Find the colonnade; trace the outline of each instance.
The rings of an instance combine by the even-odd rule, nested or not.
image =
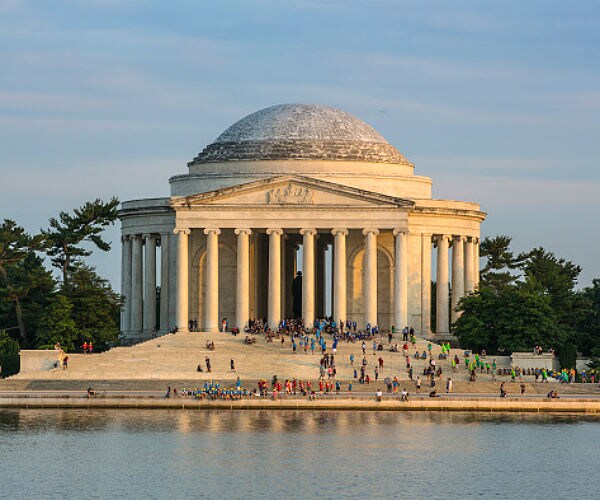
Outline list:
[[[453,310],[462,296],[477,285],[478,269],[478,238],[456,235],[441,235],[421,234],[421,332],[428,334],[430,330],[430,291],[432,242],[437,249],[436,330],[439,334],[449,334],[451,304]],[[221,231],[217,228],[204,228],[207,239],[204,315],[204,330],[217,331],[219,326],[219,265],[218,242]],[[408,232],[403,229],[395,229],[394,274],[393,321],[398,328],[409,325],[408,310],[408,277],[409,273]],[[284,228],[266,228],[269,241],[268,263],[267,318],[270,326],[275,327],[282,318],[282,289],[281,242]],[[366,227],[362,232],[364,239],[364,323],[377,324],[377,258],[379,229]],[[349,233],[348,228],[334,228],[330,230],[333,237],[333,318],[347,319],[347,262],[346,239]],[[236,326],[243,328],[249,317],[250,283],[249,237],[252,233],[252,228],[236,228],[237,246]],[[308,326],[315,320],[315,285],[317,281],[315,274],[315,243],[318,228],[302,228],[299,232],[302,237],[303,253],[302,317]],[[177,248],[176,298],[175,302],[176,324],[180,330],[187,330],[189,282],[188,247],[190,228],[176,228]],[[452,296],[449,297],[449,247],[453,247],[452,270]],[[133,317],[137,317],[139,306],[139,284],[137,292],[132,294]],[[151,295],[150,285],[152,281],[151,272],[147,270],[146,293]],[[152,308],[144,306],[144,317],[150,316]],[[136,243],[133,248],[132,262],[137,262],[136,257]],[[152,253],[152,241],[146,251]],[[139,328],[139,320],[130,326]],[[134,282],[140,277],[134,271]]]
[[[169,330],[169,296],[170,254],[169,250],[170,232],[150,233],[122,235],[122,294],[125,300],[121,318],[121,330],[131,335],[148,337],[158,331],[165,332]],[[159,244],[161,248],[160,274],[161,278],[160,287],[161,291],[158,315],[159,320],[157,323],[157,270],[156,251]],[[187,277],[187,267],[181,275]]]
[[[188,330],[189,312],[189,246],[190,228],[176,228],[172,234],[165,232],[126,235],[122,237],[122,293],[126,299],[122,314],[122,331],[131,335],[148,337],[157,331],[166,332],[176,325],[180,331]],[[392,301],[393,324],[400,328],[409,325],[409,273],[411,269],[408,252],[409,236],[420,238],[420,308],[421,325],[413,325],[424,334],[430,333],[432,243],[436,249],[436,334],[448,335],[450,322],[456,319],[455,308],[463,295],[477,287],[479,275],[478,264],[479,257],[478,238],[460,235],[415,233],[399,228],[392,231],[394,238],[393,293]],[[206,271],[204,305],[204,330],[216,331],[219,327],[219,228],[203,228],[206,239]],[[267,318],[272,328],[280,322],[285,306],[282,302],[282,268],[281,255],[283,228],[267,228],[268,243]],[[378,237],[381,231],[376,228],[365,228],[362,232],[364,243],[363,273],[364,323],[377,324]],[[236,326],[243,328],[249,319],[250,305],[250,237],[254,231],[250,228],[236,228],[237,250],[236,295],[235,300]],[[333,318],[347,320],[347,246],[348,228],[327,229],[333,236],[332,288]],[[316,315],[317,281],[315,262],[317,228],[301,228],[298,233],[302,236],[303,253],[302,317],[307,325],[313,324]],[[156,308],[157,264],[156,253],[158,244],[161,248],[160,270],[161,290],[158,316]],[[452,263],[449,267],[449,248],[452,248]],[[175,279],[175,288],[169,286],[171,279]],[[176,249],[176,256],[171,256],[171,249]],[[174,289],[175,297],[169,297]]]

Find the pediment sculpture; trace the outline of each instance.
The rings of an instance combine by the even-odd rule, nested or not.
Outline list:
[[[308,187],[295,186],[291,183],[284,187],[278,187],[267,192],[267,204],[310,204],[314,203],[313,195]]]

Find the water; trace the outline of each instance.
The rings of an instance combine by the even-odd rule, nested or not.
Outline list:
[[[0,498],[88,499],[285,498],[474,498],[533,499],[600,498],[600,478],[596,472],[600,439],[600,419],[562,416],[501,416],[474,414],[347,412],[225,412],[150,410],[0,410]]]

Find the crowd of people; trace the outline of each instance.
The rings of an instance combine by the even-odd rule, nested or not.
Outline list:
[[[454,374],[462,364],[467,371],[469,380],[475,382],[483,374],[491,376],[493,382],[498,376],[510,378],[512,382],[520,381],[523,388],[523,377],[533,377],[536,382],[547,382],[553,379],[563,383],[583,382],[592,384],[598,380],[593,370],[583,370],[579,375],[574,369],[555,371],[545,368],[526,368],[499,366],[494,358],[489,359],[485,350],[475,353],[464,351],[462,359],[458,354],[451,354],[451,345],[447,341],[437,345],[434,353],[434,345],[430,342],[423,348],[417,349],[414,328],[406,326],[399,332],[393,327],[389,330],[382,330],[376,325],[367,325],[360,329],[355,321],[336,321],[330,318],[318,318],[311,325],[307,325],[300,319],[282,319],[275,328],[270,327],[266,319],[256,318],[250,320],[244,330],[244,344],[251,346],[257,343],[257,338],[262,338],[268,343],[277,343],[294,353],[319,354],[318,363],[319,375],[314,387],[310,381],[294,378],[278,381],[276,376],[270,385],[266,380],[259,381],[256,388],[248,392],[224,392],[227,397],[253,395],[267,397],[298,396],[315,397],[319,395],[343,394],[352,395],[355,384],[371,384],[385,377],[384,387],[389,395],[401,395],[404,401],[408,399],[407,387],[400,389],[402,379],[408,380],[417,393],[425,383],[431,390],[430,395],[437,396],[437,385],[445,379],[445,392],[453,391],[453,380],[445,374],[442,365],[451,367]],[[343,342],[350,345],[359,343],[362,359],[356,359],[355,353],[350,354],[348,361],[351,367],[350,378],[345,382],[339,379],[339,368],[336,363],[338,345]],[[402,353],[406,363],[407,378],[389,375],[384,370],[385,361],[381,353],[385,350],[395,353]],[[198,363],[197,372],[212,372],[211,360],[208,355],[203,363]],[[194,392],[208,397],[212,394],[220,394],[213,385]],[[426,361],[415,379],[412,360]],[[221,325],[222,333],[229,329],[228,318],[223,318]],[[197,330],[197,321],[191,319],[189,325],[191,332]],[[544,352],[541,346],[534,346],[534,354],[539,355]],[[366,355],[372,351],[372,355],[379,355],[371,363]],[[230,371],[235,374],[235,361],[230,359]],[[210,341],[206,348],[214,351],[214,342]],[[238,328],[230,330],[234,336],[240,333]],[[506,396],[506,389],[502,380],[501,391]]]

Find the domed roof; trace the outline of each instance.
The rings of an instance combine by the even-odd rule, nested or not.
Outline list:
[[[263,109],[246,116],[227,129],[211,144],[204,149],[189,165],[196,164],[235,161],[286,160],[326,160],[375,162],[401,164],[411,164],[372,127],[355,117],[343,111],[323,105],[301,104],[282,104]]]

